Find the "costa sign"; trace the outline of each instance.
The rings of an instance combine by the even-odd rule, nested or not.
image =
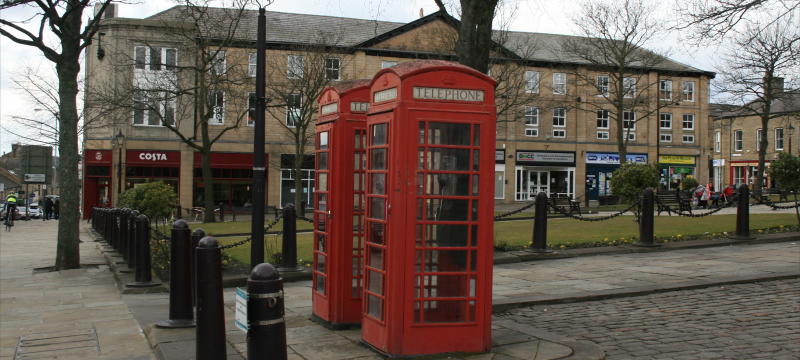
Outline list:
[[[167,161],[167,155],[163,153],[145,153],[143,152],[139,154],[139,158],[140,160],[161,161]]]
[[[132,150],[127,152],[127,163],[132,165],[143,166],[154,166],[175,165],[180,164],[180,152],[174,151],[140,151]]]

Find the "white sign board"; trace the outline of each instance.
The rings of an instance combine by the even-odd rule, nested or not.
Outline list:
[[[236,295],[236,307],[235,322],[235,326],[241,330],[247,333],[248,332],[247,309],[247,293],[241,288],[237,288]]]
[[[45,174],[24,174],[24,181],[27,182],[45,182]]]

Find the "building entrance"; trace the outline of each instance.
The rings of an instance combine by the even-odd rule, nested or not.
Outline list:
[[[531,171],[523,170],[527,172],[529,177],[528,186],[529,189],[528,194],[528,199],[534,199],[539,192],[543,192],[550,195],[550,171]]]

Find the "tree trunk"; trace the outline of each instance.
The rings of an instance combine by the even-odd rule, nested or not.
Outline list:
[[[488,72],[489,62],[489,58],[492,47],[492,24],[498,0],[461,0],[461,24],[459,30],[459,37],[455,47],[455,51],[459,58],[459,63],[470,67],[484,74]]]
[[[212,172],[210,168],[210,148],[204,146],[204,151],[201,151],[202,170],[204,186],[205,208],[203,219],[204,223],[216,222],[216,218],[214,210],[216,205],[214,197]]]
[[[765,167],[765,161],[767,149],[768,145],[769,146],[767,129],[768,129],[769,116],[770,109],[767,105],[764,112],[761,117],[762,127],[762,137],[761,141],[759,145],[758,158],[758,170],[753,189],[762,189],[762,185],[764,177]]]
[[[800,225],[800,207],[799,209],[796,205],[795,207],[796,213],[798,221],[798,225]],[[797,203],[797,192],[794,192],[795,206]]]
[[[294,205],[298,215],[305,216],[304,212],[304,208],[301,202],[305,200],[303,195],[302,168],[304,157],[304,153],[303,148],[298,146],[297,151],[295,155],[294,170],[294,175],[295,179],[294,184],[295,190]]]

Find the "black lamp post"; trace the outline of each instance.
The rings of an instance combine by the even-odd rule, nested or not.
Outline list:
[[[795,128],[791,125],[793,124],[789,124],[788,128],[789,144],[789,155],[791,155],[792,151],[792,142],[793,132]]]
[[[257,25],[257,55],[256,88],[255,92],[256,102],[254,123],[253,176],[251,238],[251,269],[264,262],[264,216],[265,194],[265,165],[264,161],[265,143],[265,107],[268,100],[265,97],[265,70],[266,61],[265,57],[266,25],[265,9],[260,7]]]
[[[122,147],[124,143],[125,136],[121,133],[121,129],[116,136],[116,142],[118,146],[119,155],[118,168],[118,196],[122,192],[121,188],[122,182]]]

